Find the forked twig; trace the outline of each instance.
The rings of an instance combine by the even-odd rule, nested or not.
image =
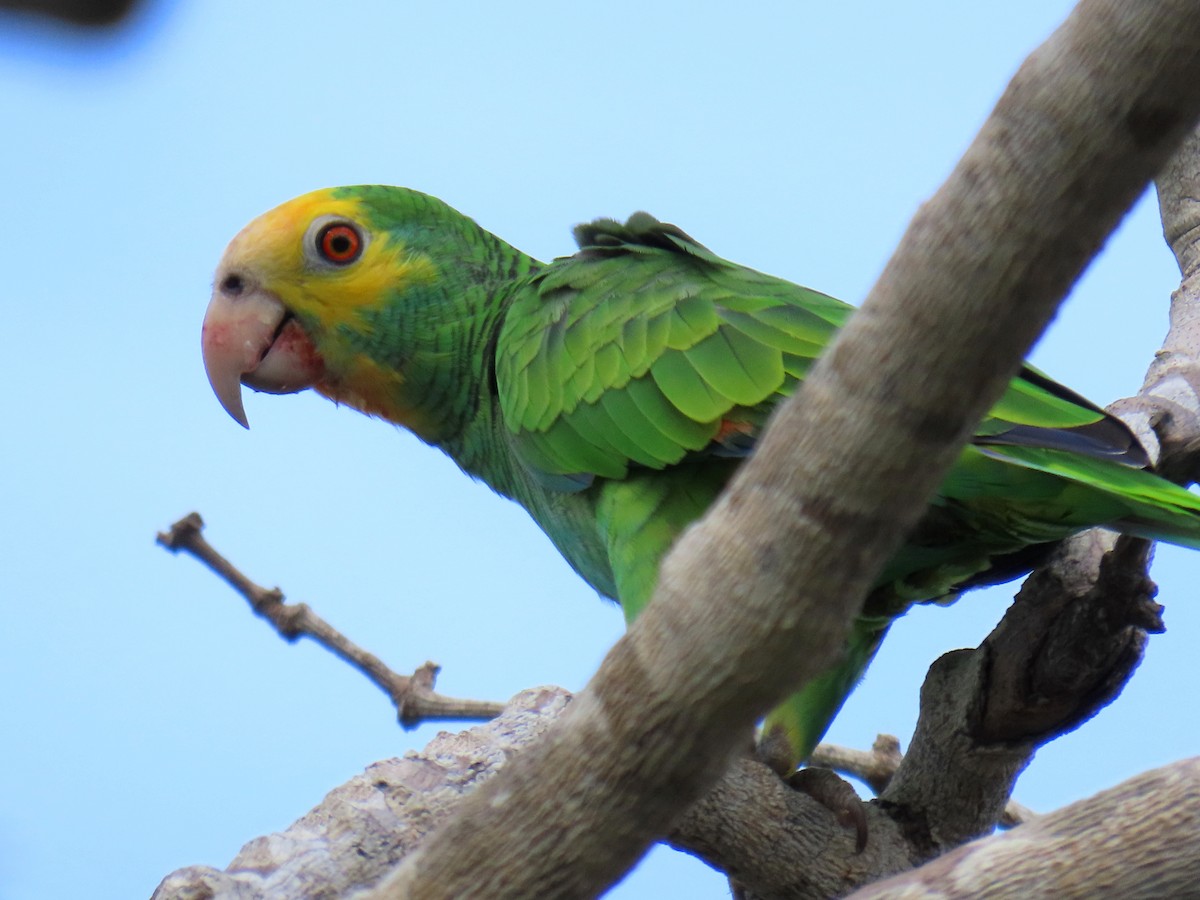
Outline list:
[[[504,707],[500,703],[451,698],[439,694],[433,690],[439,667],[428,661],[409,676],[401,675],[392,670],[377,657],[359,647],[315,613],[304,603],[287,603],[280,588],[267,589],[253,582],[211,546],[201,534],[204,524],[200,514],[193,512],[174,523],[168,531],[157,534],[157,543],[175,553],[183,551],[195,557],[223,579],[248,601],[254,613],[267,620],[284,639],[293,642],[302,637],[309,637],[360,671],[386,693],[395,705],[399,722],[406,729],[428,720],[452,719],[484,721],[498,716]]]

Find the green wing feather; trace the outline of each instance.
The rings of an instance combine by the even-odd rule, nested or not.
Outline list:
[[[641,214],[624,226],[605,221],[579,228],[580,254],[556,261],[537,275],[512,303],[499,338],[496,369],[502,412],[520,459],[537,476],[569,476],[582,485],[588,476],[623,479],[631,466],[663,469],[713,445],[728,417],[760,423],[761,413],[791,391],[852,309],[829,297],[723,261],[679,231]]]
[[[541,485],[555,491],[594,491],[597,520],[621,606],[631,620],[652,596],[659,562],[679,533],[710,505],[742,457],[749,453],[773,406],[795,389],[853,309],[833,298],[722,260],[678,229],[639,213],[623,225],[605,219],[576,229],[581,251],[537,271],[515,292],[497,343],[496,376],[502,414],[516,457]],[[868,664],[892,620],[914,602],[951,600],[958,590],[986,580],[992,566],[1009,577],[1019,574],[1005,558],[1027,568],[1026,550],[1094,524],[1200,547],[1200,502],[1187,492],[1137,468],[1147,463],[1143,449],[1124,424],[1031,367],[1025,367],[981,425],[917,531],[889,565],[852,632],[840,663],[780,706],[764,724],[764,746],[775,747],[785,768],[807,756]]]
[[[732,423],[748,447],[773,405],[792,392],[853,308],[827,295],[724,261],[680,231],[643,213],[623,225],[605,219],[576,230],[582,251],[540,270],[514,299],[501,330],[496,359],[501,408],[517,454],[527,468],[548,483],[585,487],[593,477],[620,479],[634,466],[661,470],[703,450],[730,450],[716,445]],[[1092,454],[1140,465],[1146,461],[1137,442],[1119,422],[1028,366],[977,430],[980,443],[1039,446]]]

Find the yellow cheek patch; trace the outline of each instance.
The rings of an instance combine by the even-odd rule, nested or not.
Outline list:
[[[376,307],[387,297],[402,293],[415,286],[433,282],[437,275],[434,265],[427,256],[407,253],[404,246],[394,241],[386,234],[372,234],[367,246],[358,260],[344,267],[315,270],[310,269],[295,283],[297,307],[317,318],[323,328],[331,328],[340,325],[353,325],[356,310]]]

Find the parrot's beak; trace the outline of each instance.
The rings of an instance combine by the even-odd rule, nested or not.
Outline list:
[[[205,367],[212,388],[223,408],[244,427],[249,428],[241,396],[241,384],[269,393],[293,393],[313,386],[324,375],[324,363],[311,340],[274,294],[254,286],[238,276],[219,274],[204,320],[202,331],[202,349]]]

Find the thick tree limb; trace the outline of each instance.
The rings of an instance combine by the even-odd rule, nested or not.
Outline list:
[[[439,667],[428,661],[410,676],[400,675],[389,668],[382,660],[357,645],[319,616],[307,604],[287,604],[280,588],[266,589],[253,582],[212,547],[202,535],[203,521],[198,513],[193,512],[174,523],[168,532],[157,534],[157,543],[174,553],[182,551],[192,555],[225,581],[247,600],[253,612],[270,623],[281,637],[290,642],[307,636],[354,667],[386,693],[396,707],[398,720],[404,728],[411,728],[426,720],[486,720],[499,714],[503,707],[498,703],[446,697],[433,690]]]
[[[1169,331],[1162,347],[1149,369],[1139,397],[1153,397],[1159,412],[1149,420],[1161,438],[1164,450],[1161,467],[1182,481],[1200,478],[1200,307],[1200,131],[1194,131],[1156,180],[1165,237],[1175,256],[1182,276],[1181,286],[1172,296]]]
[[[1122,537],[1115,552],[1102,559],[1099,579],[1090,567],[1074,583],[1063,578],[1074,565],[1068,548],[1027,581],[1007,615],[978,649],[950,652],[934,664],[922,688],[922,713],[908,753],[880,799],[905,826],[914,857],[925,860],[991,830],[1000,822],[1013,785],[1038,746],[1079,725],[1113,699],[1140,660],[1146,629],[1161,630],[1157,607],[1149,601],[1154,587],[1144,578],[1146,543]]]
[[[1141,542],[1092,531],[1067,542],[1046,566],[1031,577],[996,631],[976,651],[938,661],[922,692],[935,714],[923,717],[897,777],[883,794],[883,802],[896,803],[905,816],[922,823],[931,854],[991,828],[990,816],[1011,789],[1012,779],[1037,746],[1080,724],[1115,697],[1140,661],[1147,634],[1162,630],[1161,608],[1152,602],[1155,588],[1144,576],[1147,549]],[[1200,134],[1193,132],[1158,179],[1164,226],[1186,278],[1172,300],[1171,330],[1148,372],[1139,396],[1113,404],[1157,459],[1161,442],[1164,471],[1182,480],[1196,473],[1196,450],[1200,436],[1200,297],[1195,276],[1197,264],[1197,203],[1191,199],[1200,195]],[[969,793],[958,793],[959,781],[946,775],[958,771],[974,772]],[[992,766],[998,750],[1016,766],[1012,775]],[[954,676],[942,684],[940,701],[929,697],[949,670]],[[941,715],[954,707],[953,696],[959,697],[959,713],[946,721]],[[979,818],[961,815],[973,807]],[[964,796],[975,796],[975,804],[961,802]]]
[[[372,765],[361,775],[330,792],[319,805],[283,832],[249,841],[224,871],[198,865],[176,871],[162,881],[152,900],[186,900],[210,896],[248,900],[298,900],[344,895],[379,881],[400,857],[416,849],[430,832],[454,813],[464,798],[538,740],[569,705],[571,696],[559,688],[536,688],[518,694],[498,719],[457,734],[440,733],[423,751]],[[805,795],[791,790],[765,765],[748,757],[738,762],[710,795],[680,822],[676,843],[724,866],[736,876],[739,862],[755,861],[750,883],[786,885],[812,896],[832,882],[847,889],[873,875],[901,871],[912,865],[903,855],[904,841],[896,825],[879,810],[870,809],[873,841],[865,854],[853,855],[853,835],[833,821],[830,812]],[[747,846],[768,850],[761,861],[729,849]]]
[[[853,900],[902,897],[906,900],[948,900],[986,896],[992,900],[1023,900],[1030,897],[1079,898],[1109,897],[1138,898],[1195,897],[1200,883],[1200,758],[1191,758],[1137,776],[1109,790],[1049,814],[1004,835],[967,845],[914,871],[878,883],[853,894]]]
[[[1068,543],[1026,585],[1000,625],[978,650],[953,654],[935,664],[924,687],[922,715],[914,741],[895,778],[883,792],[882,800],[900,820],[913,823],[907,830],[917,859],[935,854],[977,834],[987,833],[1015,778],[1036,747],[1087,719],[1116,695],[1140,661],[1147,633],[1161,630],[1160,608],[1152,602],[1154,587],[1145,577],[1146,548],[1143,543],[1093,531]],[[1159,444],[1154,425],[1164,437],[1166,467],[1178,477],[1195,471],[1194,452],[1200,432],[1200,333],[1196,284],[1185,276],[1196,268],[1196,203],[1185,198],[1200,196],[1200,138],[1193,134],[1159,179],[1165,232],[1172,241],[1186,281],[1172,301],[1172,329],[1149,371],[1140,396],[1114,405],[1156,455]],[[1179,246],[1186,236],[1193,246]]]
[[[1006,616],[979,649],[952,652],[934,663],[923,687],[921,714],[910,749],[882,790],[879,803],[868,805],[870,836],[866,854],[856,853],[849,835],[832,821],[832,815],[797,795],[770,789],[769,780],[754,782],[736,768],[683,819],[670,841],[734,875],[746,897],[824,898],[841,894],[890,872],[911,868],[993,828],[1000,820],[1014,782],[1039,745],[1076,726],[1106,703],[1139,658],[1144,625],[1157,623],[1142,572],[1144,544],[1124,538],[1119,554],[1105,560],[1099,583],[1064,584],[1055,565],[1029,581]]]
[[[322,803],[283,832],[249,842],[224,871],[198,865],[172,873],[159,885],[152,900],[195,900],[212,897],[246,900],[293,900],[346,895],[375,882],[457,809],[463,798],[540,737],[571,700],[562,689],[538,687],[515,696],[500,718],[458,734],[440,734],[422,752],[380,762],[326,796]],[[872,843],[864,854],[852,854],[853,835],[830,823],[830,814],[804,795],[788,789],[763,763],[747,758],[736,763],[714,791],[684,817],[677,832],[684,845],[740,875],[732,848],[751,846],[764,850],[751,873],[751,883],[775,897],[825,897],[848,890],[871,875],[910,868],[898,852],[905,840],[896,823],[878,808],[870,807]],[[1077,896],[1098,896],[1109,888],[1117,862],[1142,878],[1141,860],[1152,860],[1156,867],[1149,884],[1162,888],[1193,874],[1198,863],[1196,818],[1200,813],[1200,760],[1191,760],[1136,778],[1108,792],[1039,819],[1011,834],[1025,836],[1016,859],[1001,849],[1002,866],[989,848],[1000,837],[965,848],[977,854],[984,873],[1001,867],[1008,897],[1028,896],[1030,864],[1038,878],[1044,860],[1067,859]],[[964,870],[942,866],[953,853],[919,870],[920,883],[933,896],[978,896],[981,882],[956,895],[945,887]],[[1178,890],[1130,896],[1186,896]],[[1066,847],[1067,857],[1052,856]],[[1055,823],[1042,832],[1045,819]],[[722,824],[715,831],[711,815]],[[937,866],[938,879],[927,874]]]
[[[754,720],[801,681],[828,666],[877,569],[915,520],[977,418],[990,406],[1062,295],[1196,118],[1200,105],[1200,12],[1196,3],[1140,4],[1084,0],[1061,29],[1025,63],[951,178],[916,218],[871,295],[764,437],[758,452],[710,514],[685,535],[663,566],[657,598],[612,651],[596,677],[544,740],[465,801],[459,813],[406,861],[379,896],[588,895],[612,883],[722,772]]]
[[[536,741],[570,701],[570,694],[558,688],[534,688],[516,695],[498,718],[464,732],[438,734],[423,751],[375,763],[358,776],[330,792],[319,805],[283,832],[249,841],[224,871],[205,866],[191,866],[168,875],[154,892],[153,900],[234,900],[296,900],[347,896],[357,889],[377,882],[399,859],[416,848],[429,832],[454,812],[463,796],[491,777],[516,752]]]
[[[883,791],[882,800],[908,821],[921,823],[919,829],[909,829],[915,856],[922,839],[928,842],[927,856],[991,829],[993,813],[1011,790],[1012,781],[1037,746],[1078,725],[1114,698],[1139,663],[1148,632],[1161,631],[1160,608],[1152,602],[1155,587],[1145,578],[1146,548],[1142,542],[1093,531],[1068,542],[1045,567],[1032,576],[995,632],[975,651],[954,654],[936,663],[923,689],[923,711],[916,735],[895,780]],[[1113,405],[1157,457],[1161,434],[1165,469],[1180,479],[1196,472],[1195,452],[1200,434],[1200,297],[1195,276],[1199,259],[1196,197],[1200,195],[1200,134],[1194,131],[1158,179],[1165,232],[1179,260],[1185,283],[1173,298],[1170,332],[1150,368],[1139,396]]]

